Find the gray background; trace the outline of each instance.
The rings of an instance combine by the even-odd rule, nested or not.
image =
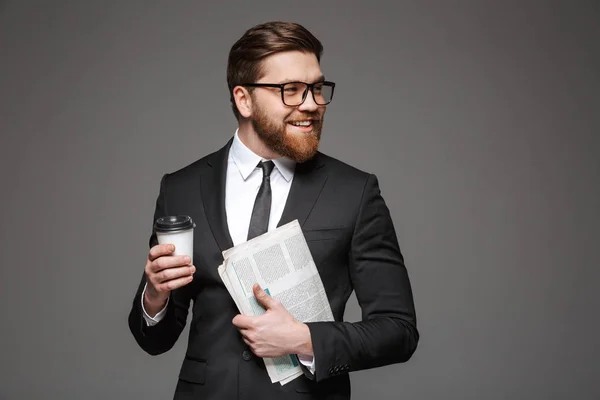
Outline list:
[[[152,358],[138,348],[127,328],[127,315],[143,268],[160,177],[222,146],[237,127],[228,103],[225,75],[228,50],[249,26],[272,19],[295,20],[307,26],[324,44],[323,72],[337,83],[336,96],[327,113],[321,150],[379,176],[383,194],[391,210],[414,288],[421,342],[410,362],[352,374],[354,399],[599,399],[600,344],[598,282],[600,191],[599,157],[600,6],[598,1],[479,1],[321,2],[79,1],[0,1],[0,80],[1,183],[0,399],[166,399],[172,396],[188,330],[171,352]],[[360,314],[354,299],[347,312],[347,320],[357,320]]]

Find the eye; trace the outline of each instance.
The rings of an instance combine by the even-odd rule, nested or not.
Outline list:
[[[292,83],[289,83],[284,86],[284,90],[285,94],[290,95],[294,95],[300,93],[304,91],[306,86],[304,84],[295,82],[290,82]]]

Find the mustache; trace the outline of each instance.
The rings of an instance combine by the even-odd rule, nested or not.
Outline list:
[[[314,122],[321,122],[322,120],[321,116],[318,114],[301,114],[299,115],[295,115],[288,118],[285,122],[296,122],[310,120]]]

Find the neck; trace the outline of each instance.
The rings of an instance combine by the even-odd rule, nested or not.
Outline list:
[[[260,138],[253,128],[251,122],[247,120],[240,120],[239,125],[238,132],[238,136],[242,143],[247,147],[253,152],[259,156],[265,159],[271,160],[272,159],[280,158],[282,156],[268,148],[265,144]]]

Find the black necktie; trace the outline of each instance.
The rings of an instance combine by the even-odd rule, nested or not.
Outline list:
[[[248,240],[267,232],[268,228],[271,205],[272,198],[270,182],[270,175],[274,167],[273,161],[259,162],[259,166],[263,169],[263,179],[255,201],[251,217],[248,235]]]

